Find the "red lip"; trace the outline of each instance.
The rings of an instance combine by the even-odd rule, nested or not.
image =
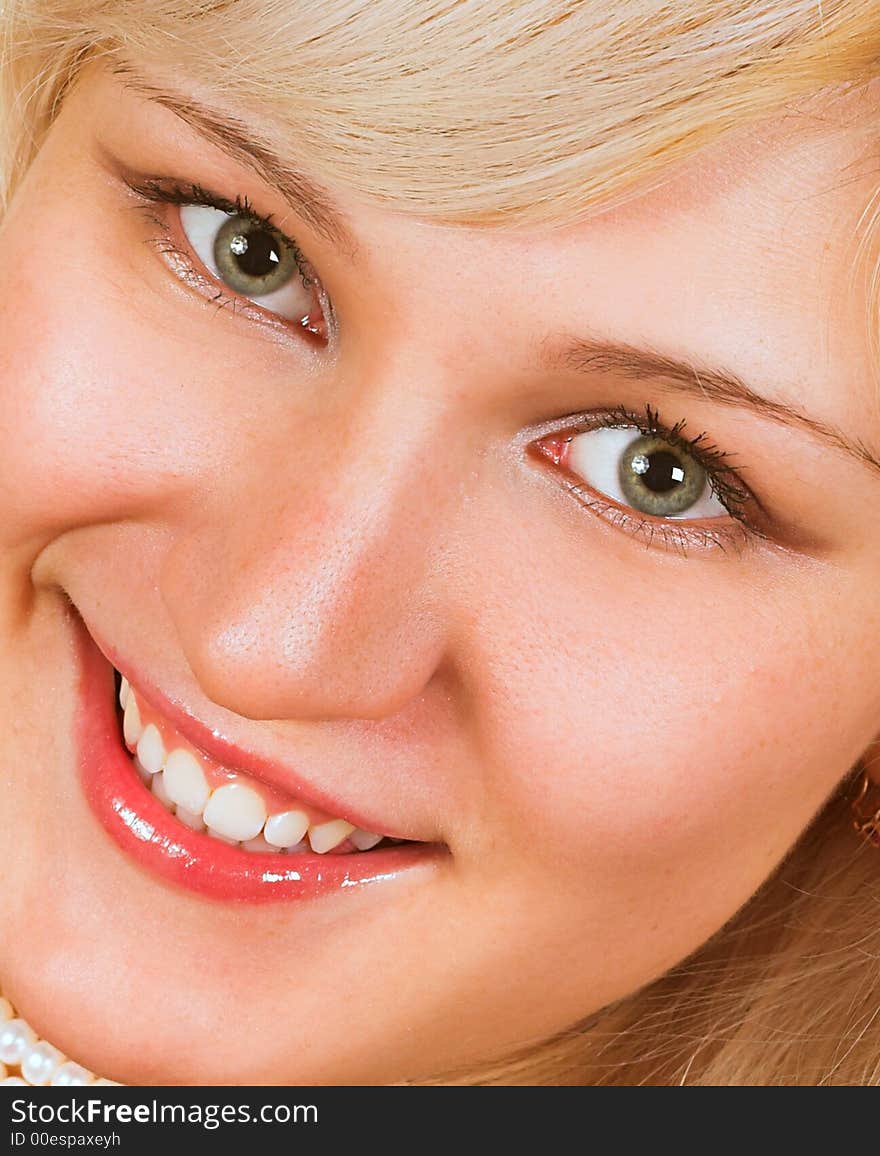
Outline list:
[[[436,861],[445,850],[440,844],[416,843],[359,853],[337,855],[261,853],[243,851],[185,827],[143,786],[121,741],[116,713],[113,670],[79,619],[80,699],[77,723],[81,779],[87,801],[99,821],[120,848],[151,873],[201,895],[219,900],[260,901],[305,899],[393,880],[407,870]],[[221,754],[233,748],[207,730],[212,745],[195,740],[209,755],[248,771],[248,757],[228,759]],[[191,731],[195,720],[178,709],[175,725],[181,715]]]

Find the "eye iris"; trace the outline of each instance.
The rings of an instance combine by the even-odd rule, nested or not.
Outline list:
[[[282,287],[297,269],[292,253],[287,252],[277,237],[269,230],[239,217],[232,217],[218,230],[214,243],[214,257],[218,269],[230,286],[242,293],[254,296],[267,295]]]
[[[662,517],[668,517],[683,512],[696,503],[703,493],[707,483],[706,471],[689,455],[659,438],[640,436],[630,443],[621,454],[619,465],[619,480],[626,499],[639,511]]]
[[[280,259],[273,239],[264,231],[254,231],[248,236],[238,232],[231,238],[229,246],[242,273],[252,277],[265,276],[272,271]]]

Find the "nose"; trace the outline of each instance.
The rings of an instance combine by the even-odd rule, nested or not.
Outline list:
[[[401,406],[391,403],[328,428],[327,418],[261,442],[235,464],[195,526],[179,533],[162,569],[161,592],[198,685],[213,701],[245,717],[257,719],[384,718],[393,715],[424,690],[441,661],[445,644],[441,554],[456,491],[453,463],[436,452],[442,441],[438,415],[427,412],[401,414]]]

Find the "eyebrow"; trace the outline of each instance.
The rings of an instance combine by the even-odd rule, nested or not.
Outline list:
[[[623,343],[608,342],[590,338],[557,337],[544,342],[544,362],[551,370],[561,367],[585,374],[608,374],[634,381],[649,381],[676,392],[707,399],[724,405],[749,409],[764,418],[789,426],[799,427],[880,473],[880,459],[861,441],[850,437],[838,428],[787,403],[769,398],[756,391],[737,375],[719,367],[699,367],[694,363]]]
[[[275,188],[281,195],[317,233],[352,256],[357,252],[357,245],[344,216],[325,189],[281,157],[267,141],[260,139],[246,123],[230,113],[211,108],[192,97],[158,85],[138,72],[130,61],[118,59],[113,62],[111,71],[127,89],[168,109],[237,163],[252,170],[264,181]]]

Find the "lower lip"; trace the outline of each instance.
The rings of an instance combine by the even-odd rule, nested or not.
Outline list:
[[[115,683],[113,670],[79,620],[80,696],[77,724],[81,779],[88,804],[108,834],[131,859],[155,876],[187,890],[216,900],[257,902],[306,899],[390,882],[416,867],[436,861],[443,849],[436,844],[414,844],[366,852],[323,856],[312,853],[286,854],[247,852],[186,828],[144,787],[122,742],[115,707]]]

